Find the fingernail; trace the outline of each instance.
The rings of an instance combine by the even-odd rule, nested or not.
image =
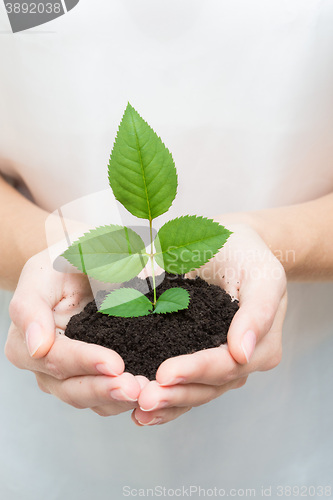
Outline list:
[[[159,417],[157,417],[155,418],[149,422],[148,423],[144,423],[138,420],[139,424],[143,426],[148,426],[157,425],[161,423],[163,419]]]
[[[169,380],[168,382],[164,383],[163,383],[158,384],[162,387],[172,385],[174,385],[185,382],[185,378],[180,378],[180,377],[178,378],[174,378]]]
[[[42,330],[39,324],[35,322],[31,322],[33,323],[30,323],[26,331],[26,342],[29,353],[32,358],[36,353],[43,342],[43,337]]]
[[[137,400],[138,399],[134,399],[128,396],[122,389],[118,388],[119,389],[114,389],[110,391],[110,394],[113,399],[121,401],[127,401],[136,402]]]
[[[250,360],[253,354],[256,344],[256,337],[255,333],[251,330],[248,330],[244,335],[241,345],[247,361],[249,363]]]
[[[111,366],[107,363],[100,363],[96,365],[96,370],[100,372],[101,374],[109,376],[117,376],[121,374],[119,373],[117,373],[112,370]]]
[[[169,403],[166,401],[161,401],[157,403],[153,406],[154,407],[147,409],[143,409],[145,408],[140,407],[141,410],[145,412],[149,412],[154,410],[158,408],[160,409],[163,408],[167,407]]]

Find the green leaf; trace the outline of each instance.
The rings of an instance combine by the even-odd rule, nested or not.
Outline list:
[[[104,282],[117,283],[121,283],[133,278],[143,269],[147,262],[148,257],[145,253],[145,244],[139,235],[131,229],[117,225],[110,225],[96,228],[85,234],[76,241],[64,252],[63,256],[74,266],[89,276],[96,279]]]
[[[159,314],[164,313],[169,313],[178,311],[187,308],[189,304],[190,298],[188,291],[182,288],[172,288],[165,291],[157,300],[154,312]]]
[[[153,307],[153,306],[147,297],[137,290],[132,288],[120,288],[110,293],[104,300],[100,307],[99,311],[110,316],[125,317],[134,317],[145,316],[149,314]]]
[[[224,244],[232,233],[220,224],[210,219],[194,216],[184,216],[170,221],[163,225],[156,236],[155,247],[157,252],[155,257],[157,264],[172,274],[182,274],[200,267],[211,259]]]
[[[170,207],[176,195],[177,189],[177,175],[172,155],[157,135],[130,104],[128,104],[122,119],[111,155],[109,165],[109,183],[117,200],[132,214],[140,218],[151,220],[166,212]]]

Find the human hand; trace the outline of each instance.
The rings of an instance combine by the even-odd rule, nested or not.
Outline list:
[[[229,294],[239,300],[239,308],[229,328],[227,344],[191,354],[168,359],[161,364],[156,375],[156,380],[146,384],[140,394],[138,402],[140,407],[133,411],[132,418],[137,425],[151,425],[169,422],[195,406],[204,404],[232,389],[238,388],[244,385],[249,374],[255,371],[269,370],[277,366],[280,361],[282,352],[281,337],[287,302],[286,279],[283,267],[256,232],[249,226],[241,224],[229,225],[226,220],[222,221],[233,233],[224,247],[210,262],[197,271],[202,278],[225,289]],[[189,276],[195,277],[196,271]]]
[[[103,416],[114,415],[136,407],[140,390],[147,381],[144,377],[135,377],[128,373],[124,373],[124,362],[116,352],[97,345],[72,340],[62,334],[71,316],[81,311],[92,298],[89,281],[84,275],[77,273],[62,273],[55,270],[50,261],[49,252],[45,250],[31,258],[24,267],[16,290],[10,305],[10,315],[12,320],[5,349],[6,355],[10,362],[19,368],[34,371],[39,386],[42,391],[53,394],[65,402],[77,408],[90,408],[95,412]]]

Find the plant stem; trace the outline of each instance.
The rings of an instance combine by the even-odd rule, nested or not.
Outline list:
[[[153,305],[155,308],[156,302],[156,285],[155,278],[154,263],[153,244],[152,225],[152,221],[150,218],[149,222],[150,226],[150,233],[151,251],[150,256],[152,272],[153,288],[154,296]]]

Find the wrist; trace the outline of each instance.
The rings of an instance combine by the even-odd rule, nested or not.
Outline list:
[[[228,226],[232,226],[237,225],[247,226],[254,230],[262,237],[262,232],[260,229],[260,219],[256,212],[238,212],[236,213],[229,213],[215,216],[214,219],[215,221],[220,223],[228,229]]]

